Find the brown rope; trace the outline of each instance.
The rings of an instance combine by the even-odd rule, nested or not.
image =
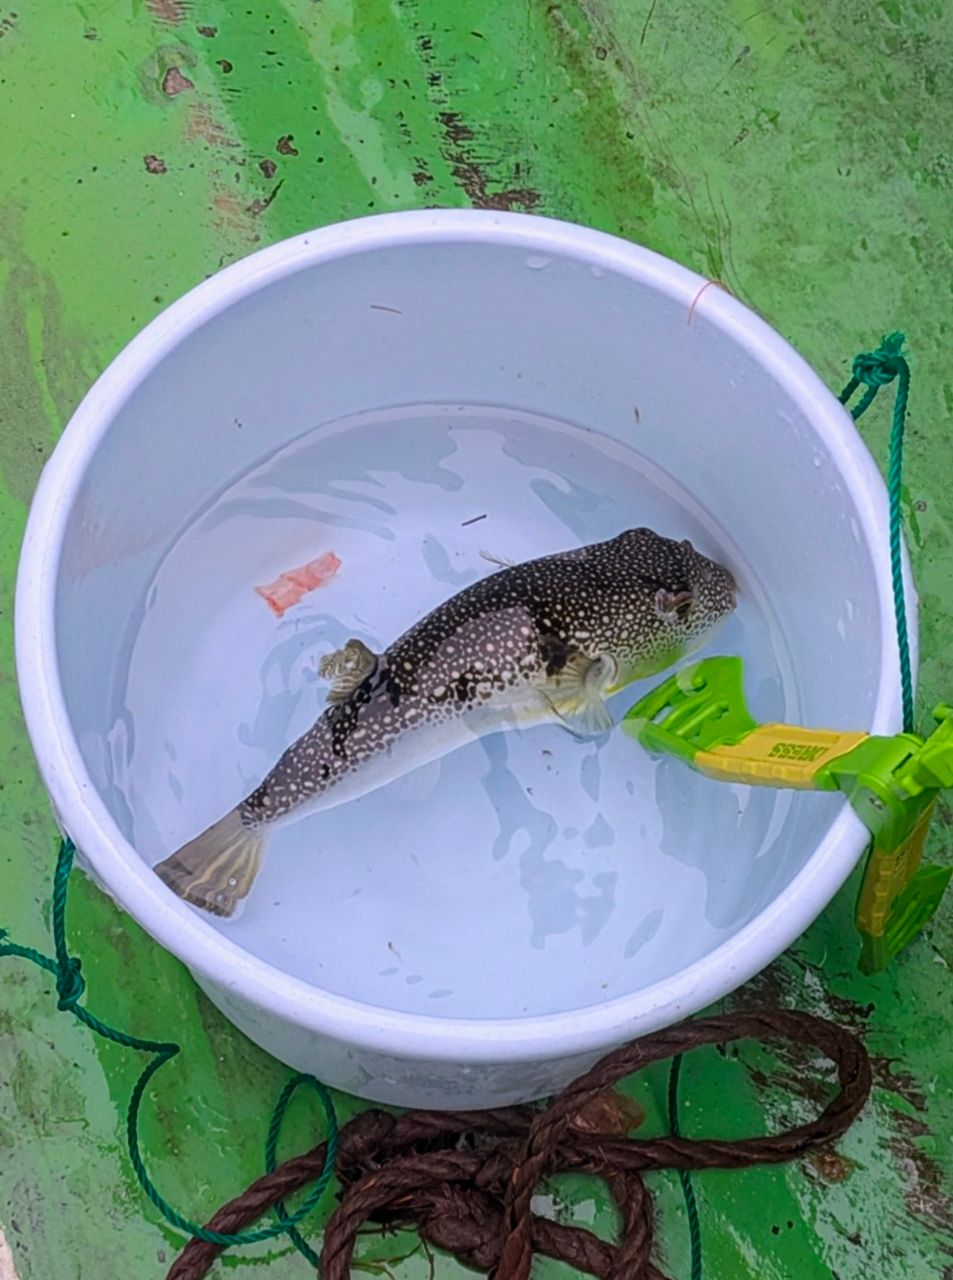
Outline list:
[[[842,1135],[863,1107],[872,1084],[868,1053],[854,1036],[830,1022],[802,1012],[771,1010],[721,1015],[677,1025],[635,1041],[603,1058],[545,1108],[526,1106],[475,1112],[410,1112],[398,1117],[372,1109],[357,1116],[341,1129],[337,1171],[342,1184],[341,1201],[325,1227],[320,1280],[347,1280],[358,1232],[368,1219],[415,1227],[423,1239],[496,1280],[528,1280],[534,1254],[548,1255],[601,1280],[666,1280],[650,1260],[653,1242],[653,1203],[641,1177],[646,1172],[664,1169],[731,1169],[787,1161]],[[675,1138],[632,1139],[623,1135],[628,1123],[604,1103],[607,1090],[650,1063],[704,1046],[746,1038],[792,1041],[819,1049],[837,1068],[839,1090],[817,1118],[779,1134],[736,1140]],[[621,1212],[620,1242],[611,1246],[583,1228],[555,1223],[532,1213],[532,1199],[542,1178],[569,1171],[593,1173],[605,1179]],[[247,1228],[275,1203],[307,1185],[321,1172],[325,1151],[323,1143],[264,1176],[217,1211],[205,1226],[229,1234]],[[222,1247],[192,1239],[174,1262],[165,1280],[199,1280],[207,1275]]]

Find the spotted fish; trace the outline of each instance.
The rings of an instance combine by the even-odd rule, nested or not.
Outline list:
[[[486,733],[556,721],[580,736],[599,735],[613,726],[604,698],[638,678],[657,673],[696,648],[735,605],[736,584],[728,569],[700,554],[688,541],[676,542],[640,527],[603,542],[515,565],[506,565],[443,603],[378,656],[356,638],[322,660],[320,673],[331,682],[327,709],[301,738],[288,748],[260,786],[230,812],[155,868],[164,883],[185,900],[216,915],[229,916],[249,891],[259,869],[266,835],[275,825],[359,797]]]

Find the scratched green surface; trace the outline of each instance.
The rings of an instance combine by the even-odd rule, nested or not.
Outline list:
[[[915,360],[908,471],[913,557],[923,600],[923,706],[953,694],[953,497],[951,473],[953,234],[953,19],[946,0],[834,0],[822,6],[757,0],[453,0],[274,0],[148,0],[0,0],[0,921],[22,941],[44,946],[53,828],[21,724],[12,665],[11,602],[19,538],[39,470],[69,414],[101,367],[168,301],[236,256],[306,228],[374,210],[476,204],[553,213],[637,239],[725,283],[783,332],[836,388],[851,356],[894,326],[906,329]],[[864,1032],[877,1064],[873,1102],[832,1159],[771,1170],[698,1177],[708,1277],[771,1280],[953,1277],[953,997],[953,901],[888,975],[869,981],[855,973],[851,885],[800,942],[738,999],[775,999],[831,1015]],[[161,1277],[181,1241],[141,1198],[122,1151],[122,1115],[140,1063],[56,1013],[48,981],[20,962],[0,970],[0,1218],[20,1280],[94,1280]],[[141,1035],[175,1035],[186,1053],[159,1078],[144,1135],[155,1177],[171,1200],[200,1217],[260,1171],[265,1118],[286,1072],[226,1025],[176,964],[84,882],[74,886],[71,929],[98,1013]],[[684,1071],[684,1128],[742,1135],[804,1113],[786,1097],[807,1064],[754,1051],[694,1058]],[[284,1244],[228,1256],[217,1271],[291,1280],[308,1269]],[[582,1181],[557,1187],[552,1211],[607,1231],[613,1220],[602,1190]],[[659,1178],[663,1262],[678,1278],[688,1274],[684,1221],[675,1188]],[[306,1143],[318,1120],[303,1102],[287,1137],[288,1151]],[[654,1123],[663,1080],[657,1074],[633,1087]],[[882,461],[887,411],[879,405],[864,428]],[[949,809],[931,838],[935,858],[950,859]],[[395,1278],[427,1276],[426,1258],[391,1265]],[[410,1246],[392,1240],[364,1249],[364,1258],[393,1256]],[[552,1280],[569,1272],[550,1263],[537,1273]]]

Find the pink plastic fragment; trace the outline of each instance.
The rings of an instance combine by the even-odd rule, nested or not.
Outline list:
[[[283,572],[273,583],[255,587],[255,591],[266,601],[275,615],[281,617],[286,610],[297,604],[304,595],[326,584],[337,574],[342,562],[333,551],[327,553],[298,568]]]

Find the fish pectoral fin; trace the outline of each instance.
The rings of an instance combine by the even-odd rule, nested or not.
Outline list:
[[[614,727],[614,722],[604,699],[604,692],[617,674],[616,663],[606,655],[593,659],[578,651],[567,662],[561,671],[545,687],[545,695],[560,723],[577,737],[588,737],[606,733]]]
[[[581,704],[569,706],[551,700],[555,712],[560,723],[577,738],[588,738],[610,732],[614,727],[614,721],[603,699],[599,696]]]
[[[361,640],[352,637],[343,648],[323,657],[319,665],[320,676],[331,681],[331,688],[328,694],[328,702],[335,703],[346,701],[359,686],[377,667],[379,659]]]
[[[656,593],[654,602],[657,613],[665,620],[676,618],[684,620],[690,612],[694,597],[690,590],[671,591],[661,587]]]
[[[482,558],[489,563],[505,568],[514,567],[515,562],[511,560],[497,555],[486,550],[481,550],[479,553]]]

